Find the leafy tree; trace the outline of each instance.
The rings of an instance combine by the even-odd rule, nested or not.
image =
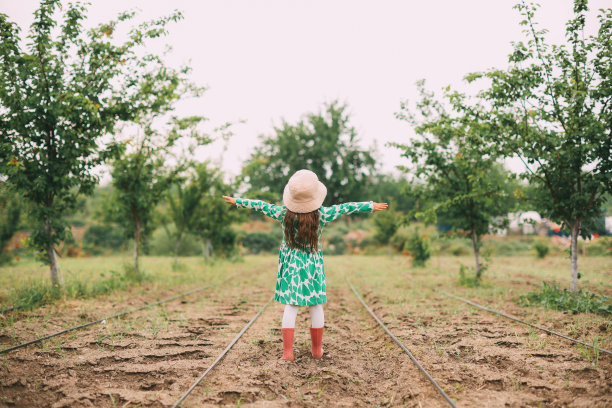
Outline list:
[[[222,198],[222,195],[234,190],[234,186],[227,184],[223,181],[222,173],[215,169],[202,165],[199,176],[203,179],[211,181],[208,190],[202,194],[199,204],[196,208],[194,220],[189,227],[189,232],[199,237],[201,241],[202,245],[203,256],[207,259],[214,254],[218,256],[228,256],[233,252],[236,246],[237,238],[235,231],[231,227],[233,223],[242,221],[244,216],[238,212],[231,210]]]
[[[118,27],[135,16],[132,12],[122,13],[116,19],[86,31],[82,24],[86,17],[86,7],[79,3],[69,3],[61,15],[61,0],[46,0],[41,2],[27,36],[28,42],[24,47],[19,27],[4,14],[0,15],[0,173],[8,177],[8,183],[19,191],[28,202],[31,235],[28,241],[50,265],[51,280],[54,285],[63,285],[55,246],[70,236],[69,226],[64,217],[73,210],[77,194],[90,194],[99,179],[93,170],[118,152],[116,143],[103,144],[102,136],[114,132],[118,122],[138,119],[145,112],[162,112],[176,92],[178,78],[186,72],[166,68],[158,56],[146,53],[146,42],[165,35],[167,24],[182,19],[179,12],[133,27],[123,41],[114,39],[113,34]]]
[[[409,180],[404,177],[387,174],[376,174],[373,178],[367,197],[376,202],[389,202],[389,208],[403,214],[408,214],[413,210],[416,203],[412,191],[413,187]],[[389,211],[387,211],[379,214],[385,214]]]
[[[185,233],[191,230],[194,230],[193,226],[201,221],[202,211],[202,207],[205,202],[203,195],[207,194],[217,180],[218,175],[216,171],[211,171],[205,163],[195,164],[190,169],[193,173],[185,186],[182,182],[176,183],[175,190],[167,195],[168,209],[168,216],[175,226],[175,231],[172,235],[168,229],[165,229],[169,236],[173,235],[175,242],[175,262],[177,262],[181,241]]]
[[[485,76],[491,84],[483,94],[492,106],[491,113],[496,130],[489,138],[503,155],[519,157],[523,161],[526,170],[522,175],[534,188],[538,210],[546,217],[562,224],[571,234],[571,291],[578,291],[577,236],[589,237],[592,223],[600,214],[608,193],[612,192],[612,9],[602,9],[598,15],[599,27],[595,35],[584,36],[588,6],[587,0],[574,0],[574,16],[566,24],[566,44],[549,45],[545,39],[546,29],[538,29],[534,17],[538,6],[521,2],[515,6],[524,18],[522,22],[528,42],[513,43],[514,50],[509,57],[509,67],[504,70],[495,69],[487,72],[470,74],[467,78],[470,82]]]
[[[350,124],[346,106],[334,102],[325,106],[324,112],[309,114],[295,125],[283,121],[282,126],[275,128],[275,135],[261,137],[262,144],[257,147],[243,169],[243,175],[252,192],[259,192],[265,194],[261,198],[278,201],[289,178],[295,171],[306,168],[315,172],[328,189],[325,205],[346,201],[363,199],[363,191],[369,184],[370,178],[375,172],[375,161],[369,150],[364,150],[359,147],[357,133]]]
[[[410,108],[404,103],[398,117],[412,123],[418,136],[406,144],[392,144],[403,151],[403,155],[413,163],[411,168],[402,167],[403,170],[411,172],[422,185],[414,190],[420,205],[414,211],[417,216],[432,222],[441,217],[456,230],[463,231],[471,236],[474,253],[476,278],[480,279],[483,271],[479,256],[482,235],[488,232],[489,225],[494,224],[496,219],[506,215],[511,204],[509,186],[506,182],[507,176],[502,167],[496,161],[496,157],[488,154],[483,150],[486,146],[483,142],[491,130],[481,106],[477,104],[471,105],[465,95],[447,90],[445,94],[445,102],[451,107],[449,112],[442,101],[436,99],[434,94],[426,91],[422,80],[418,84],[421,97],[417,104],[417,115],[410,112]],[[437,203],[421,211],[423,203]]]
[[[156,215],[156,207],[165,196],[167,191],[179,181],[185,165],[183,160],[178,160],[173,151],[177,141],[191,136],[200,144],[210,143],[208,136],[198,134],[196,127],[204,118],[194,117],[179,119],[173,118],[170,123],[171,127],[168,132],[156,130],[151,126],[158,113],[154,113],[148,120],[141,135],[127,140],[123,154],[111,161],[113,192],[106,203],[105,214],[106,220],[122,225],[127,236],[134,239],[133,265],[133,277],[137,279],[142,278],[138,263],[141,243],[147,240],[154,229],[152,224]],[[168,163],[173,157],[178,164],[173,166]]]
[[[397,231],[399,227],[401,218],[400,214],[394,211],[384,211],[374,216],[373,220],[376,230],[375,239],[381,243],[387,245],[388,255],[391,256],[391,247],[390,240]]]
[[[15,193],[9,189],[9,186],[4,182],[0,182],[0,221],[0,250],[0,265],[10,259],[6,254],[5,250],[7,250],[6,246],[19,228],[21,216],[21,205],[20,201]]]

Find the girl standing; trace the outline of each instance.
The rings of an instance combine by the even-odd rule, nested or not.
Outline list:
[[[281,360],[294,361],[293,350],[294,328],[299,306],[309,306],[311,318],[311,353],[316,360],[323,356],[322,342],[324,319],[323,304],[327,303],[325,277],[320,239],[323,227],[343,214],[380,211],[387,208],[387,203],[359,202],[347,203],[325,207],[321,207],[328,189],[319,181],[315,173],[308,170],[299,170],[291,177],[284,190],[283,197],[284,206],[279,206],[256,200],[251,200],[224,196],[225,201],[231,205],[258,211],[280,222],[284,235],[280,248],[277,279],[274,299],[285,305],[282,323],[283,353]]]

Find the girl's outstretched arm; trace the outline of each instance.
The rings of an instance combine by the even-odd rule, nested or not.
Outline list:
[[[224,200],[231,206],[236,206],[239,208],[246,208],[254,210],[262,213],[265,215],[278,221],[282,220],[285,214],[285,207],[268,203],[263,201],[257,200],[253,200],[223,196]]]
[[[388,207],[387,203],[375,203],[371,201],[367,202],[350,202],[332,206],[330,207],[321,207],[321,221],[325,224],[334,220],[345,214],[351,214],[357,212],[369,212],[382,211]]]

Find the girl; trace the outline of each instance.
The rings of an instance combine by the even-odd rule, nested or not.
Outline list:
[[[325,225],[344,214],[379,211],[387,208],[387,203],[358,202],[322,207],[327,191],[326,187],[319,181],[315,173],[308,170],[299,170],[291,177],[284,190],[283,197],[284,206],[279,206],[260,201],[223,196],[226,202],[233,206],[255,210],[280,222],[284,235],[280,248],[277,279],[274,299],[285,305],[282,323],[283,353],[281,360],[294,361],[293,348],[294,328],[299,306],[309,306],[311,318],[311,353],[316,360],[323,356],[322,341],[324,321],[323,304],[327,302],[325,277],[320,240],[322,230]]]

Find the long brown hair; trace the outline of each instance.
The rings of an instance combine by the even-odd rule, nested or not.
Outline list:
[[[318,251],[318,245],[319,219],[320,217],[318,209],[308,213],[295,213],[287,209],[284,219],[284,234],[286,244],[291,248],[301,250],[307,252],[314,252]]]

